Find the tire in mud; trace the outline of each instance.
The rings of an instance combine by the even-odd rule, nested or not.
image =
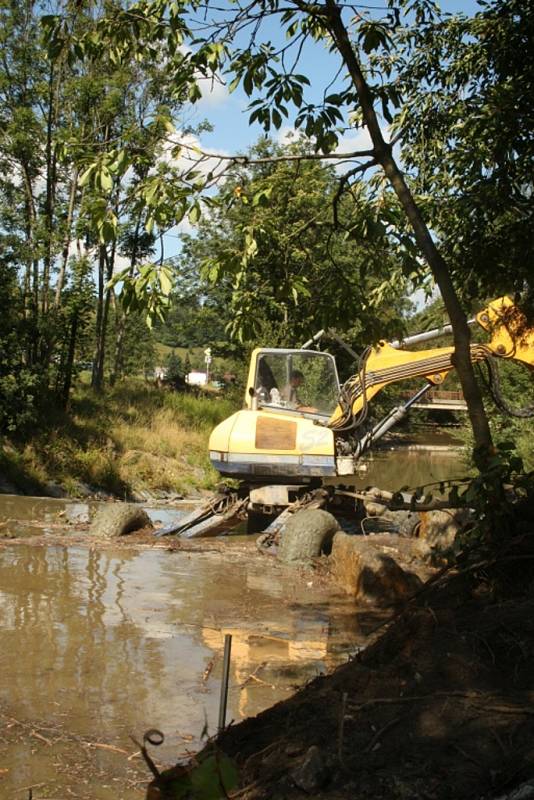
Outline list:
[[[310,561],[323,553],[328,554],[331,550],[333,535],[340,530],[339,523],[333,515],[321,509],[308,509],[297,512],[289,519],[282,532],[278,552],[279,559],[286,564],[294,562],[305,563]]]
[[[400,535],[412,538],[417,538],[421,520],[419,515],[417,512],[407,511],[399,511],[395,513]]]
[[[138,505],[123,503],[106,504],[99,508],[92,520],[89,533],[102,538],[116,538],[142,529],[153,528],[153,524],[144,509]]]

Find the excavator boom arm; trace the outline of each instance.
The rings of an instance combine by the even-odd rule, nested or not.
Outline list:
[[[364,414],[367,403],[387,385],[412,378],[423,377],[432,384],[440,385],[453,367],[454,346],[418,351],[399,350],[385,342],[380,342],[377,346],[369,349],[362,360],[362,368],[343,385],[339,402],[327,426],[335,431],[354,427],[356,420]],[[476,318],[478,323],[491,334],[491,340],[486,344],[471,344],[471,361],[476,363],[492,357],[513,359],[534,368],[534,329],[528,326],[524,316],[507,296],[491,302]]]

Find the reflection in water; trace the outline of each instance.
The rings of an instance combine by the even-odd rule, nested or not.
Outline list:
[[[156,756],[170,764],[184,748],[183,734],[188,734],[186,747],[195,748],[206,718],[211,734],[216,726],[224,633],[233,633],[232,662],[228,719],[251,715],[288,695],[294,686],[346,659],[349,640],[354,648],[357,620],[349,600],[331,601],[285,572],[276,563],[259,561],[247,564],[225,555],[101,550],[57,547],[42,548],[19,545],[0,550],[0,671],[0,710],[3,721],[14,718],[17,722],[0,740],[1,766],[10,770],[0,774],[0,786],[6,794],[33,783],[45,783],[38,796],[62,797],[69,788],[78,797],[114,798],[133,795],[117,793],[133,766],[122,753],[81,747],[79,742],[107,744],[129,753],[135,749],[128,738],[154,726],[164,730],[167,740]],[[92,753],[82,780],[78,765]],[[50,745],[39,738],[43,731]]]
[[[397,491],[405,486],[415,489],[419,486],[450,479],[461,478],[469,473],[462,451],[425,451],[401,450],[397,449],[389,451],[384,450],[375,452],[365,459],[366,470],[356,479],[355,484],[361,488],[369,486],[378,486],[383,489]]]

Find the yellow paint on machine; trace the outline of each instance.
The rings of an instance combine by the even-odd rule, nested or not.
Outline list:
[[[267,452],[272,455],[290,455],[335,456],[333,432],[328,428],[315,424],[313,419],[299,416],[294,412],[286,414],[264,410],[253,411],[248,408],[237,412],[215,428],[210,437],[209,450],[221,453],[260,454]],[[290,437],[279,436],[278,446],[268,445],[263,433],[268,426],[274,431],[280,431],[284,422],[296,426],[295,435]],[[257,425],[260,429],[260,436],[257,436]],[[263,443],[265,447],[257,447]],[[275,439],[268,440],[275,443]]]

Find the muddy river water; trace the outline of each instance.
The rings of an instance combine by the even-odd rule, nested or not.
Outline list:
[[[319,583],[313,573],[291,570],[255,553],[252,543],[228,536],[226,548],[191,551],[87,544],[58,539],[57,533],[87,516],[87,505],[56,500],[0,496],[0,667],[0,796],[26,800],[31,786],[34,798],[93,798],[97,800],[143,797],[148,774],[130,737],[141,738],[146,729],[156,727],[166,734],[164,744],[152,753],[159,764],[170,764],[199,746],[202,731],[216,732],[224,634],[233,635],[228,718],[236,721],[267,708],[319,673],[331,670],[363,646],[373,619],[357,610],[351,601]],[[457,462],[424,465],[424,482],[459,474]],[[151,517],[165,524],[178,512],[152,508]],[[409,454],[398,483],[379,481],[383,487],[399,488],[407,482]],[[362,482],[378,483],[376,474]]]

